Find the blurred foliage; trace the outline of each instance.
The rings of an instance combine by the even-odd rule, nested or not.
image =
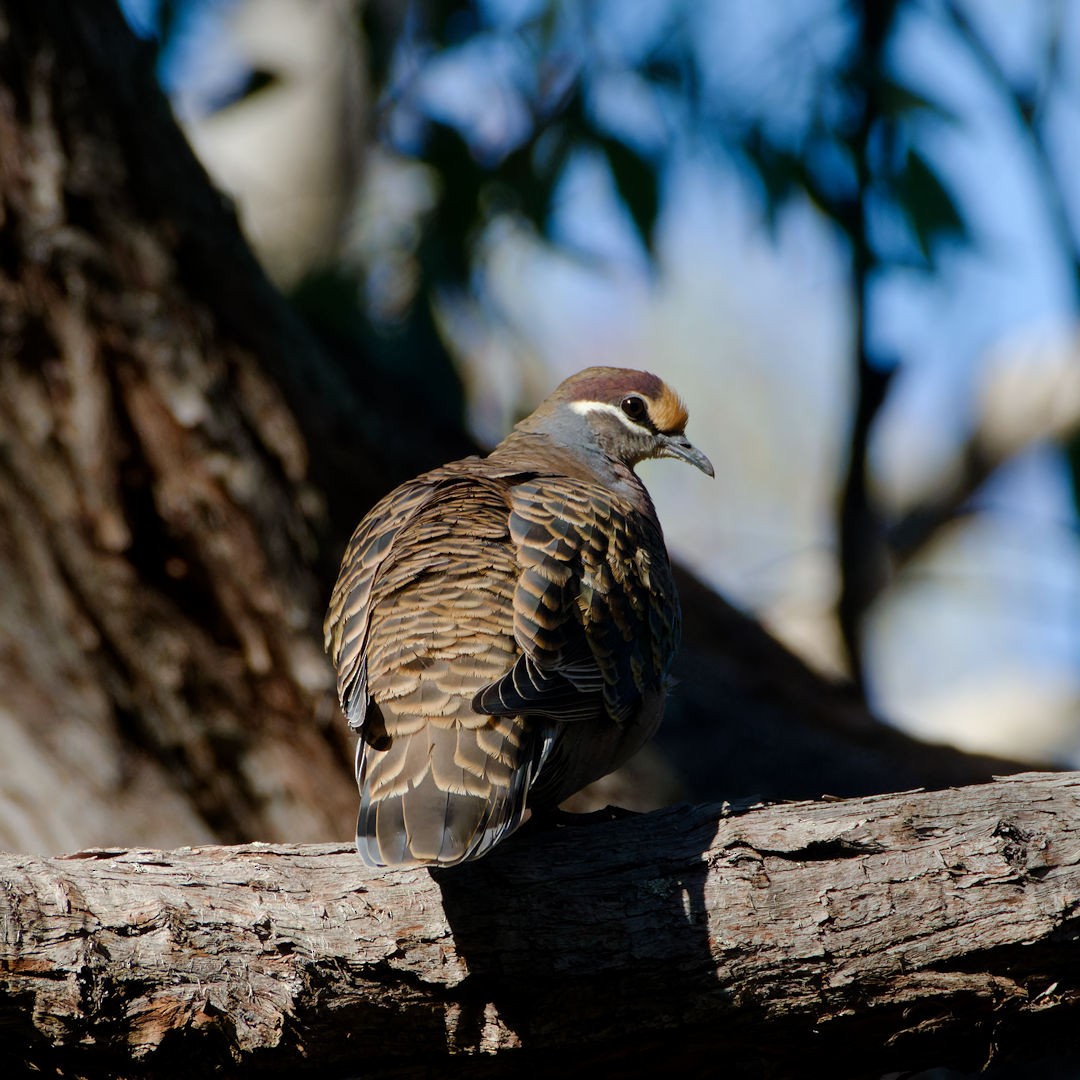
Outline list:
[[[873,355],[866,314],[876,277],[894,268],[934,275],[946,250],[977,242],[933,152],[933,132],[961,121],[923,85],[911,85],[897,62],[896,41],[913,9],[942,21],[1000,90],[1026,131],[1074,270],[1080,306],[1080,256],[1040,132],[1041,94],[1030,86],[1014,86],[967,14],[967,5],[948,0],[830,0],[761,6],[753,18],[772,23],[769,50],[751,62],[721,55],[725,20],[748,20],[742,5],[678,0],[634,5],[612,0],[425,0],[365,0],[357,10],[376,102],[374,138],[389,154],[423,169],[433,193],[419,214],[409,257],[414,267],[403,301],[389,313],[362,304],[364,267],[335,267],[303,285],[296,296],[303,309],[338,340],[387,372],[404,374],[442,418],[461,416],[461,393],[431,309],[439,301],[483,290],[476,268],[482,241],[494,222],[508,218],[571,257],[594,260],[595,253],[571,249],[559,225],[560,197],[576,164],[601,164],[646,259],[654,258],[668,170],[683,156],[711,155],[738,169],[756,193],[764,225],[773,225],[792,201],[810,201],[848,244],[856,325],[857,400],[851,404],[850,467],[840,499],[841,620],[857,678],[860,664],[857,641],[862,616],[884,585],[880,570],[889,563],[888,539],[865,482],[867,448],[878,413],[888,399],[896,358]],[[162,40],[179,21],[184,0],[158,3]],[[1048,24],[1045,89],[1056,77],[1058,34],[1053,21]],[[1080,442],[1067,448],[1074,478],[1080,476]]]
[[[382,89],[380,133],[401,152],[428,163],[440,178],[441,200],[428,225],[443,251],[427,268],[462,284],[468,279],[471,246],[494,213],[517,212],[542,236],[552,240],[551,216],[567,166],[578,155],[600,152],[645,250],[652,251],[664,177],[672,155],[690,143],[715,147],[739,160],[760,188],[763,212],[772,220],[790,198],[809,197],[849,238],[860,242],[868,223],[852,213],[862,183],[882,213],[897,213],[905,226],[903,237],[883,239],[874,254],[878,261],[917,261],[930,270],[941,244],[968,239],[961,211],[928,156],[918,148],[920,126],[928,118],[953,121],[946,109],[899,81],[890,71],[888,45],[897,0],[852,0],[819,10],[815,17],[839,24],[847,41],[823,67],[798,131],[773,132],[776,112],[791,108],[787,99],[742,104],[722,99],[701,68],[711,62],[694,40],[693,3],[672,1],[655,23],[651,41],[605,46],[605,22],[615,14],[610,3],[570,5],[550,0],[528,6],[521,18],[509,18],[497,4],[438,2],[410,5],[368,3],[362,9],[375,83]],[[516,62],[492,91],[527,119],[501,143],[482,138],[478,117],[467,113],[448,119],[443,104],[423,95],[421,77],[435,65],[484,56],[513,56]],[[626,87],[648,128],[659,116],[663,133],[645,137],[610,105],[605,87]],[[785,47],[797,51],[804,43],[794,36]],[[408,129],[408,138],[395,137],[395,127]],[[714,18],[724,19],[723,7],[713,7]]]
[[[705,16],[693,0],[667,0],[633,16],[646,24],[646,31],[609,37],[612,20],[627,22],[612,2],[540,0],[530,3],[370,0],[358,6],[371,83],[378,97],[376,137],[393,152],[428,166],[437,179],[437,199],[424,221],[418,252],[422,274],[416,296],[421,305],[442,289],[468,289],[477,242],[494,219],[512,213],[550,243],[561,244],[552,221],[568,168],[584,156],[602,160],[645,252],[652,254],[667,170],[674,156],[690,147],[726,154],[756,184],[765,221],[773,222],[790,199],[809,198],[856,247],[866,246],[872,263],[916,264],[930,271],[943,244],[968,240],[961,209],[919,142],[925,121],[955,122],[944,107],[898,79],[890,67],[889,40],[901,0],[835,0],[810,6],[806,18],[833,29],[836,43],[812,69],[810,91],[793,102],[779,86],[776,93],[737,99],[738,87],[717,82],[708,69],[716,61],[698,39],[701,19],[725,20],[725,5],[713,5]],[[156,0],[157,40],[163,54],[191,6],[224,0]],[[472,100],[456,106],[431,89],[433,73],[451,71],[460,81],[474,83]],[[799,67],[807,35],[794,25],[773,65],[779,70]],[[239,95],[256,93],[273,83],[272,73],[254,72],[240,84]],[[356,320],[337,311],[333,316],[338,330]],[[875,230],[867,219],[872,212],[886,224]],[[487,124],[493,110],[503,115],[503,124]],[[322,274],[335,296],[341,291]]]
[[[1064,177],[1049,150],[1045,126],[1050,94],[1062,77],[1061,46],[1064,34],[1064,3],[1047,3],[1044,9],[1046,20],[1043,37],[1043,63],[1037,79],[1026,82],[1012,79],[963,6],[954,0],[943,4],[944,17],[948,19],[988,79],[995,85],[1004,104],[1011,109],[1020,128],[1027,135],[1036,176],[1042,190],[1044,204],[1053,222],[1053,233],[1062,249],[1061,253],[1071,272],[1075,305],[1080,311],[1080,238],[1074,228],[1066,205],[1065,190],[1074,183],[1072,176]],[[1080,431],[1064,442],[1065,460],[1070,472],[1074,504],[1080,511]]]

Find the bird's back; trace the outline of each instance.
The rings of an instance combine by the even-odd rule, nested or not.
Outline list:
[[[455,462],[396,489],[361,522],[347,550],[326,623],[328,648],[338,670],[341,701],[351,724],[361,732],[356,770],[361,792],[357,846],[369,865],[451,864],[478,856],[520,825],[527,807],[551,806],[620,764],[649,737],[661,717],[665,676],[678,640],[678,607],[662,536],[647,498],[638,508],[588,477],[519,466],[513,455]]]

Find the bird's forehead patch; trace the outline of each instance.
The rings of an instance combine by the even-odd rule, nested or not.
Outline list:
[[[652,373],[633,370],[602,367],[593,367],[568,378],[558,387],[553,397],[565,400],[583,400],[616,403],[627,394],[638,393],[651,400],[659,398],[665,388],[663,381]]]
[[[649,405],[650,416],[657,429],[666,434],[683,431],[688,419],[688,414],[685,406],[678,394],[665,384],[661,384],[661,388],[659,394],[651,399]]]

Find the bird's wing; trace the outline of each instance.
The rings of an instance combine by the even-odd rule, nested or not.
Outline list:
[[[471,705],[476,692],[511,669],[520,651],[513,634],[513,595],[519,573],[508,531],[509,485],[478,467],[440,469],[394,492],[361,525],[348,550],[327,623],[328,642],[339,673],[339,692],[351,725],[362,728],[356,765],[361,797],[357,841],[361,856],[372,865],[452,864],[478,855],[521,824],[528,787],[551,749],[551,727],[516,716],[494,716],[476,712]]]
[[[416,535],[419,517],[434,517],[437,542],[438,516],[451,516],[450,505],[478,496],[488,503],[488,511],[502,516],[501,529],[505,535],[505,500],[491,494],[490,488],[474,488],[469,481],[469,468],[479,460],[470,457],[424,474],[393,490],[370,510],[355,530],[345,552],[323,626],[325,647],[337,673],[338,699],[352,729],[359,730],[363,727],[369,701],[368,637],[373,611],[382,598],[402,588],[402,575],[392,571],[406,557],[415,568],[417,559],[432,555],[431,522]],[[435,552],[428,565],[430,573],[447,564],[447,552]],[[469,513],[462,505],[458,511]]]
[[[359,523],[346,549],[324,623],[324,643],[336,671],[340,704],[351,727],[358,730],[364,725],[369,701],[366,653],[371,616],[373,587],[384,568],[393,561],[399,536],[416,514],[436,496],[440,485],[447,480],[444,470],[436,470],[399,487],[383,498]]]
[[[513,598],[514,636],[523,653],[509,672],[476,695],[473,707],[492,715],[538,715],[565,722],[593,717],[602,711],[620,723],[635,709],[645,691],[662,685],[678,644],[681,624],[677,597],[659,524],[601,486],[570,479],[543,477],[514,485],[509,526],[520,570]]]

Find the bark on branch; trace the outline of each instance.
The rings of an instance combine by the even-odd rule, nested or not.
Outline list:
[[[283,1071],[409,1075],[433,1068],[487,1076],[526,1066],[602,1065],[626,1076],[662,1057],[668,1070],[706,1060],[789,1075],[826,1061],[835,1076],[946,1064],[970,1068],[1068,1046],[1080,1012],[1080,774],[1030,774],[976,787],[724,812],[715,806],[674,809],[626,820],[555,829],[529,828],[489,858],[454,871],[378,873],[362,868],[349,845],[249,845],[161,851],[100,849],[52,859],[9,855],[0,860],[4,936],[0,1017],[8,1059],[82,1075],[148,1073],[163,1076],[223,1067],[242,1076]]]

